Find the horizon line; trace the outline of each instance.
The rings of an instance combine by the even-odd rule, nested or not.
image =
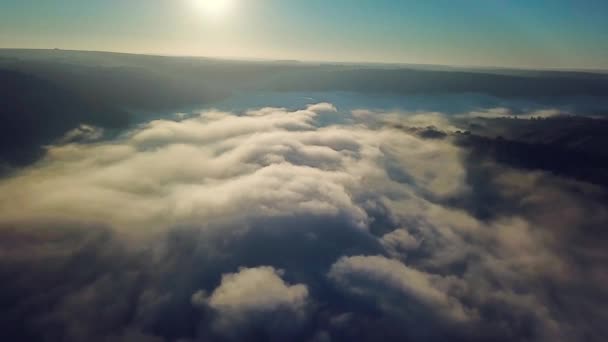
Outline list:
[[[255,57],[248,56],[244,57],[233,56],[174,54],[169,54],[154,52],[141,52],[129,51],[86,49],[62,48],[43,48],[21,47],[0,47],[0,50],[19,50],[42,51],[56,51],[117,54],[140,56],[180,58],[192,58],[209,59],[223,61],[257,62],[294,63],[311,64],[309,63],[322,64],[365,65],[391,66],[396,67],[412,66],[463,69],[492,70],[519,71],[536,71],[575,72],[598,73],[608,73],[608,68],[558,67],[507,66],[491,65],[438,64],[417,63],[405,62],[383,61],[349,61],[327,60],[300,59],[286,58]]]

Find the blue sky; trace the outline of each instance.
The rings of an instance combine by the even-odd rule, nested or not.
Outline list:
[[[456,65],[561,68],[608,68],[608,1],[602,0],[436,0],[418,1],[396,0],[235,0],[230,10],[220,15],[211,15],[199,6],[203,1],[227,1],[223,0],[64,0],[43,1],[35,0],[2,0],[0,4],[0,47],[18,47],[102,50],[179,55],[195,55],[249,58],[419,63]]]

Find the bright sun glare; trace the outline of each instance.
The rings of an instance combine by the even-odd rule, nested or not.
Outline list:
[[[207,15],[213,17],[220,17],[228,14],[233,8],[235,4],[235,0],[195,0],[196,5]]]

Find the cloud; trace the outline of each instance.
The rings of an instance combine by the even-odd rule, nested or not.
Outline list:
[[[84,124],[81,124],[80,126],[69,131],[58,141],[63,144],[78,142],[88,142],[98,140],[103,137],[104,131],[102,128]]]
[[[195,116],[150,121],[108,141],[71,141],[48,147],[45,159],[0,180],[0,276],[7,280],[0,285],[0,300],[11,308],[0,313],[0,327],[12,340],[45,339],[73,341],[88,340],[188,340],[221,341],[226,339],[367,341],[382,340],[555,341],[597,340],[605,328],[588,317],[608,317],[600,303],[605,296],[605,235],[602,229],[608,219],[604,188],[540,171],[523,170],[492,159],[472,159],[470,149],[457,143],[455,122],[441,113],[385,113],[363,109],[349,116],[326,102],[296,110],[270,107],[234,113],[211,110]],[[347,117],[338,123],[324,124],[326,115]],[[441,136],[421,134],[433,127]]]
[[[231,337],[246,336],[249,329],[258,329],[263,328],[273,335],[283,335],[295,330],[300,327],[306,318],[309,295],[307,286],[303,284],[290,285],[284,282],[282,278],[284,272],[270,267],[258,267],[254,268],[241,268],[238,273],[223,274],[221,283],[208,298],[204,298],[204,293],[199,291],[192,296],[193,304],[199,306],[206,305],[218,315],[213,327],[222,335]]]
[[[314,112],[337,112],[337,109],[333,104],[324,102],[326,103],[320,103],[308,106],[307,109]]]
[[[381,241],[382,245],[388,250],[390,254],[398,256],[404,254],[406,255],[409,251],[413,251],[420,247],[421,241],[415,237],[410,234],[406,229],[397,229],[393,231],[382,236]]]
[[[389,259],[379,256],[356,256],[339,259],[330,269],[328,276],[340,286],[357,295],[370,296],[383,309],[400,314],[406,320],[416,320],[417,310],[415,306],[422,306],[424,310],[446,316],[450,319],[458,321],[465,321],[471,319],[471,316],[458,300],[449,296],[445,291],[452,279],[431,275],[411,268],[398,261]]]
[[[387,165],[389,176],[398,181],[408,179],[415,190],[445,196],[463,190],[464,171],[458,162],[459,150],[446,142],[431,142],[388,128],[373,130],[356,126],[314,127],[314,121],[318,114],[311,109],[288,112],[281,109],[264,109],[238,116],[217,112],[205,112],[198,117],[180,121],[158,120],[145,125],[115,142],[84,145],[74,144],[50,147],[46,159],[21,174],[0,183],[1,196],[0,222],[62,220],[79,220],[121,227],[154,229],[173,225],[220,221],[227,217],[232,221],[245,221],[253,217],[289,215],[303,213],[341,215],[349,217],[354,224],[363,227],[367,225],[368,218],[363,208],[353,201],[356,197],[370,196],[362,181],[387,184],[383,162]],[[326,103],[312,109],[329,108]]]

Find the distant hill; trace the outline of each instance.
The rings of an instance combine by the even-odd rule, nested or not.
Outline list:
[[[290,61],[261,62],[235,61],[195,57],[175,57],[87,51],[0,49],[0,164],[23,165],[35,160],[41,153],[41,145],[52,143],[67,131],[83,123],[113,128],[125,127],[130,123],[131,113],[151,112],[155,113],[206,104],[223,99],[238,91],[344,91],[404,95],[414,94],[479,93],[502,97],[514,97],[530,99],[575,96],[608,97],[608,75],[582,72],[493,70],[489,71],[442,67],[338,64],[319,64]]]
[[[128,125],[129,117],[127,113],[117,108],[98,101],[93,97],[83,97],[71,90],[49,81],[30,75],[15,71],[0,70],[0,165],[3,160],[12,164],[20,165],[28,163],[36,159],[42,152],[40,147],[63,135],[67,131],[83,123],[110,128],[116,128]]]
[[[223,97],[233,91],[242,89],[312,91],[346,91],[403,94],[428,93],[480,93],[497,96],[517,97],[570,96],[579,95],[608,96],[608,75],[600,73],[494,69],[469,69],[425,66],[409,66],[337,64],[316,64],[285,61],[256,62],[223,60],[197,57],[174,57],[102,52],[92,52],[61,50],[22,50],[0,49],[0,68],[22,71],[63,84],[87,94],[95,94],[120,105],[124,104],[136,107],[172,106],[205,102]]]

